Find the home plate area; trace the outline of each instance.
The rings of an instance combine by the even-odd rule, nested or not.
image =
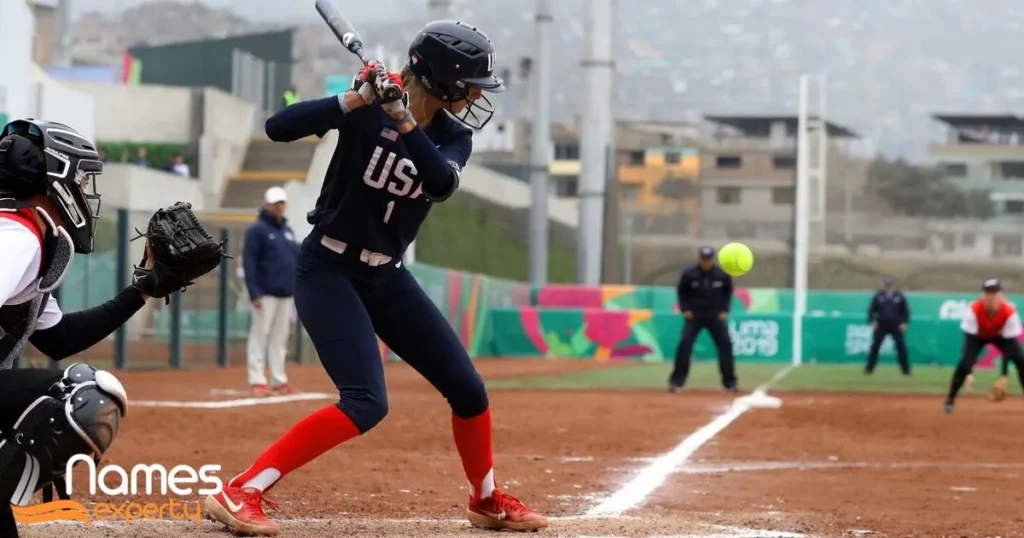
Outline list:
[[[910,396],[756,392],[741,396],[714,391],[694,391],[677,394],[649,391],[509,390],[491,389],[497,485],[553,519],[545,535],[584,537],[685,537],[780,538],[872,536],[963,537],[1024,537],[1024,514],[1020,510],[1024,460],[1013,432],[1024,431],[1024,408],[1007,406],[993,412],[978,402],[965,402],[955,415],[943,415],[934,397]],[[386,365],[391,410],[387,419],[375,430],[334,450],[285,478],[269,495],[281,508],[269,515],[280,522],[284,537],[367,536],[487,536],[464,520],[467,487],[451,438],[450,411],[445,401],[411,369],[399,363]],[[103,464],[221,465],[225,480],[245,469],[261,451],[304,415],[332,402],[333,387],[317,366],[290,370],[292,381],[313,396],[262,403],[247,402],[242,369],[228,368],[184,376],[184,372],[124,372],[121,377],[129,392],[150,403],[133,407]],[[21,526],[21,535],[32,538],[136,536],[228,537],[216,523],[155,521]],[[487,381],[599,366],[584,361],[519,361],[505,359],[477,362]],[[75,494],[82,503],[117,502],[107,497]],[[129,497],[134,502],[167,500],[159,495]]]

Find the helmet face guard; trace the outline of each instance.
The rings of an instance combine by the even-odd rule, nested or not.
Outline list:
[[[31,120],[19,120],[6,125],[0,137],[16,134],[29,139],[41,151],[45,161],[45,177],[24,179],[35,179],[56,207],[61,218],[63,227],[71,238],[77,253],[89,253],[93,251],[96,223],[100,214],[101,196],[97,189],[97,178],[102,173],[103,165],[94,146],[74,129],[58,123],[39,122]]]

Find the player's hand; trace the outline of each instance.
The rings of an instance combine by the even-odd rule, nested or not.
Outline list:
[[[694,319],[693,318],[693,312],[689,310],[683,312],[685,319],[690,320]]]
[[[721,312],[719,315],[720,320],[726,320],[728,316],[728,312]]]
[[[372,61],[362,67],[353,80],[352,86],[352,90],[360,96],[363,100],[364,104],[370,104],[376,99],[376,79],[378,71],[379,62]]]
[[[378,98],[381,100],[383,109],[396,121],[404,118],[408,111],[408,97],[404,90],[400,74],[387,71],[384,66],[378,64],[375,79],[375,90]],[[387,99],[385,96],[385,90],[389,87],[398,87],[398,98]]]
[[[901,323],[899,326],[899,330],[901,331],[905,331],[906,330],[908,326],[907,323]]]
[[[152,270],[155,265],[155,261],[148,238],[145,245],[145,257],[143,265],[142,263],[142,268],[148,270]],[[140,292],[144,301],[148,300],[151,298],[150,296]]]
[[[261,298],[256,298],[251,301],[252,305],[253,305],[254,309],[259,310],[262,308],[262,303]]]

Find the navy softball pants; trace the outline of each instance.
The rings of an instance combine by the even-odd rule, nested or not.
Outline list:
[[[387,416],[388,404],[383,366],[375,334],[403,360],[430,382],[448,402],[456,417],[471,418],[484,412],[489,404],[483,381],[451,326],[404,265],[391,264],[372,267],[359,260],[359,248],[351,247],[340,255],[320,244],[322,235],[315,230],[304,241],[299,263],[295,299],[298,315],[309,334],[324,367],[340,393],[339,407],[364,434]]]

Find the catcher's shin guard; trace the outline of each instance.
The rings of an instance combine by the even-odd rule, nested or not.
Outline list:
[[[58,496],[66,498],[63,486],[69,460],[78,455],[87,455],[97,460],[112,444],[127,406],[127,396],[121,383],[109,372],[99,371],[85,364],[73,364],[66,369],[62,378],[52,386],[48,394],[39,397],[24,411],[11,429],[0,434],[0,497],[8,498],[10,504],[24,506],[30,502],[34,492],[42,489],[46,498],[50,486],[55,483],[59,485]]]

